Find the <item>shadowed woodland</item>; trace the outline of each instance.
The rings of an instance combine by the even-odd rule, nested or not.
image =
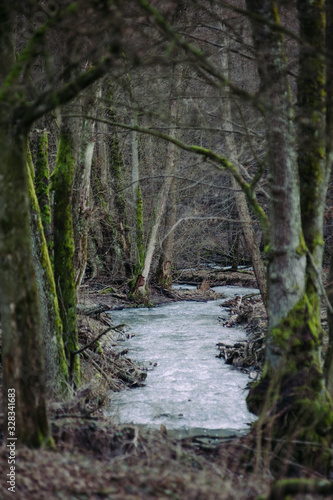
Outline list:
[[[333,156],[333,3],[322,0],[165,0],[79,0],[2,0],[0,7],[0,290],[2,401],[1,405],[0,492],[8,499],[8,452],[6,444],[14,410],[17,453],[15,494],[20,498],[122,498],[243,499],[317,498],[332,495],[333,385],[333,275],[332,243],[333,191],[331,175]],[[112,348],[124,325],[114,325],[105,311],[117,307],[142,307],[185,297],[171,288],[174,281],[194,281],[201,289],[186,298],[204,300],[215,298],[207,283],[246,283],[260,288],[260,319],[255,325],[265,346],[259,379],[250,384],[246,405],[258,417],[246,438],[234,438],[209,449],[172,440],[164,429],[157,433],[117,427],[102,415],[108,392],[142,384],[148,374]],[[253,273],[243,274],[242,266],[251,266]],[[220,275],[226,267],[231,272],[226,278]]]

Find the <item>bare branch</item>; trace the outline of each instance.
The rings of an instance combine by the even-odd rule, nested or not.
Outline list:
[[[201,156],[205,159],[211,160],[215,168],[228,171],[235,179],[247,197],[250,205],[259,219],[264,235],[265,241],[268,241],[269,222],[265,212],[259,203],[255,193],[252,189],[251,185],[247,182],[241,174],[236,166],[226,158],[208,149],[198,146],[188,144],[167,134],[135,125],[129,125],[122,123],[101,119],[97,117],[82,115],[74,115],[63,115],[69,117],[84,117],[88,119],[92,119],[112,126],[129,130],[133,130],[165,140],[174,144],[181,149]]]

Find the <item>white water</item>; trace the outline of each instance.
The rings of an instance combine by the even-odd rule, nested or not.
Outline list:
[[[114,421],[158,427],[163,424],[169,429],[180,431],[181,435],[194,434],[227,435],[236,431],[241,432],[247,431],[255,417],[247,411],[245,400],[247,393],[245,386],[249,380],[247,376],[215,357],[218,353],[215,344],[220,341],[233,343],[246,337],[244,331],[231,328],[224,328],[218,320],[218,316],[228,317],[228,311],[220,306],[222,300],[207,302],[178,302],[154,308],[125,309],[121,311],[112,311],[111,315],[114,323],[127,323],[135,336],[120,346],[129,349],[129,357],[147,365],[151,362],[158,365],[148,374],[145,386],[112,395],[111,406],[107,413]],[[252,293],[254,289],[230,287],[215,287],[216,291],[225,293],[228,299],[237,294]]]

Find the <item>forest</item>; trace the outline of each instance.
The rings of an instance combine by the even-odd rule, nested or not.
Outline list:
[[[333,186],[331,176],[333,157],[333,2],[322,0],[1,0],[0,11],[0,341],[1,356],[0,439],[0,498],[41,499],[153,498],[158,499],[319,499],[333,494]],[[246,405],[256,417],[246,436],[225,440],[209,450],[172,439],[163,425],[157,433],[114,424],[103,414],[110,393],[142,385],[148,375],[126,352],[113,351],[114,336],[124,326],[114,324],[105,311],[123,308],[141,309],[180,299],[207,301],[216,298],[210,286],[228,283],[258,288],[257,334],[264,351],[256,379],[249,382]],[[191,293],[175,293],[174,283],[191,283],[199,288]]]

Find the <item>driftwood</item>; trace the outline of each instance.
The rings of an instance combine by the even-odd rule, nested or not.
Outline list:
[[[216,345],[220,352],[217,357],[224,358],[226,363],[238,368],[249,374],[251,379],[256,379],[261,373],[264,361],[265,351],[266,324],[265,313],[262,303],[259,297],[254,296],[258,294],[250,294],[246,296],[238,296],[223,303],[221,307],[229,307],[230,316],[226,321],[224,317],[218,317],[222,322],[224,327],[232,327],[236,325],[243,324],[247,332],[247,338],[241,341],[231,344],[220,342]]]
[[[89,349],[83,352],[89,357],[91,361],[94,361],[94,366],[98,365],[100,373],[106,375],[107,381],[110,377],[119,379],[134,387],[142,385],[142,382],[146,379],[147,375],[146,371],[138,370],[134,364],[130,359],[117,357],[119,356],[115,353],[111,358],[102,357]]]
[[[83,315],[91,317],[98,317],[98,315],[102,313],[110,310],[110,306],[109,306],[105,304],[101,303],[100,304],[92,306],[85,306],[81,304],[78,304],[76,310],[77,308],[77,314]]]
[[[104,335],[110,331],[114,329],[115,330],[116,328],[109,327],[109,328],[104,331],[101,333],[85,346],[84,346],[78,350],[74,351],[71,352],[71,356],[74,356],[81,353],[85,350],[89,348],[96,342]]]

